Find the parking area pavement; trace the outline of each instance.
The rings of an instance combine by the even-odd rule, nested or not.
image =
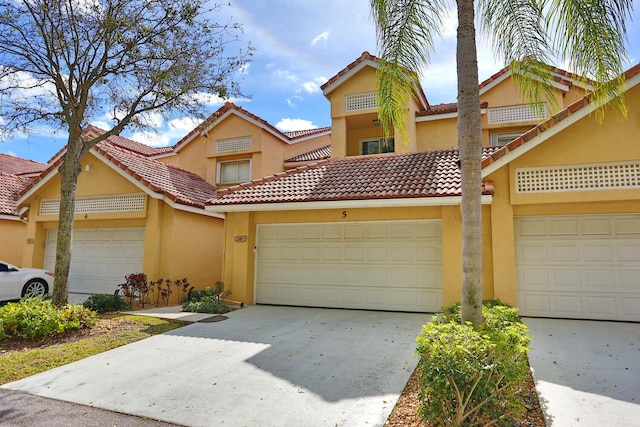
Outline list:
[[[548,427],[582,427],[586,426],[637,427],[640,422],[640,325],[636,323],[551,319],[524,318],[524,322],[528,327],[532,337],[531,349],[529,358]]]
[[[418,360],[415,350],[415,341],[422,324],[430,320],[430,315],[420,314],[262,306],[250,306],[226,315],[227,320],[211,323],[197,323],[116,349],[6,385],[2,388],[189,426],[227,425],[240,426],[277,426],[288,425],[327,426],[382,425],[393,408]]]

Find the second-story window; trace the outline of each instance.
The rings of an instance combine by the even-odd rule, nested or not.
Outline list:
[[[229,184],[246,182],[251,180],[251,162],[248,160],[230,161],[218,163],[218,184]]]
[[[492,146],[497,146],[506,144],[522,135],[524,131],[519,132],[497,133],[491,133],[490,136],[491,142],[490,140]]]
[[[386,153],[390,153],[395,151],[394,142],[394,138],[378,138],[376,139],[365,140],[361,141],[361,152],[363,155],[374,154]]]

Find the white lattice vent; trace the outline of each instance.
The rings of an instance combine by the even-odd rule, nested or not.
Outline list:
[[[550,167],[516,169],[516,193],[540,193],[597,190],[623,189],[640,188],[640,161],[632,162],[607,163]]]
[[[522,122],[531,121],[538,121],[547,117],[547,107],[546,103],[542,103],[537,106],[533,106],[526,104],[504,107],[488,108],[488,124],[496,124]]]
[[[354,111],[364,110],[377,108],[376,96],[376,92],[369,92],[365,93],[350,95],[346,95],[345,102],[345,111],[349,112]]]
[[[244,136],[241,137],[219,140],[216,141],[216,152],[225,152],[252,149],[252,136]]]
[[[142,194],[115,195],[109,196],[100,196],[80,197],[76,199],[75,210],[75,214],[82,213],[119,212],[125,212],[144,211],[146,195]],[[41,201],[40,206],[40,215],[55,215],[59,214],[60,206],[60,199],[46,199]]]

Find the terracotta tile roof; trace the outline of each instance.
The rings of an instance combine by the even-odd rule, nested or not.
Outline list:
[[[2,172],[0,172],[0,214],[7,215],[17,215],[17,206],[16,201],[20,193],[31,184],[32,180],[28,178]]]
[[[437,105],[432,105],[430,109],[426,111],[417,111],[415,115],[417,117],[432,116],[441,114],[456,113],[458,109],[458,103],[450,103],[444,104],[442,103]],[[488,102],[482,102],[480,106],[482,108],[488,108]]]
[[[177,203],[194,207],[203,208],[205,203],[215,193],[215,188],[199,176],[195,174],[160,162],[111,143],[111,138],[106,142],[102,142],[96,145],[94,149],[120,168],[154,192],[162,194]]]
[[[296,156],[286,160],[285,159],[285,163],[303,162],[324,160],[331,158],[331,145],[327,145]]]
[[[535,137],[545,132],[589,105],[592,100],[592,95],[589,94],[565,108],[543,122],[542,122],[519,137],[502,146],[501,148],[483,159],[482,167],[485,168],[510,152],[523,145]],[[640,73],[640,63],[625,72],[626,81]]]
[[[378,156],[362,156],[327,160],[222,190],[217,191],[207,205],[227,205],[269,203],[351,200],[460,196],[460,172],[457,165],[458,155],[457,149],[440,151]],[[498,148],[496,147],[484,147],[485,158]]]
[[[164,195],[178,204],[203,208],[205,202],[215,193],[215,188],[199,176],[193,173],[167,165],[137,152],[128,149],[113,141],[114,137],[112,136],[105,141],[98,143],[93,149],[104,156],[110,161],[154,192]],[[54,162],[50,164],[46,172],[42,174],[21,190],[17,197],[21,197],[47,175],[54,172],[64,159],[60,155]]]
[[[37,174],[47,169],[48,165],[43,163],[38,162],[0,153],[0,172],[17,175],[22,175]]]
[[[319,128],[304,130],[283,132],[287,137],[291,139],[295,139],[299,138],[306,137],[322,133],[331,131],[331,127],[323,127]]]
[[[321,128],[290,132],[283,132],[278,129],[265,120],[243,108],[236,105],[230,102],[228,102],[212,114],[179,141],[172,147],[172,151],[177,151],[183,146],[187,144],[194,136],[206,130],[211,126],[221,117],[230,112],[234,112],[256,122],[284,141],[289,142],[295,142],[296,139],[302,138],[321,133],[330,131],[331,127],[325,127]]]

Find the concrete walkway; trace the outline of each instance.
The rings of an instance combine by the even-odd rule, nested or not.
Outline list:
[[[585,427],[589,426],[624,427],[636,427],[640,425],[640,324],[634,323],[525,318],[524,321],[533,337],[529,357],[548,427]]]
[[[317,426],[382,426],[416,365],[415,340],[423,323],[429,320],[428,315],[282,307],[252,306],[227,314],[228,320],[212,323],[197,323],[116,349],[3,386],[4,388],[144,417],[191,426],[227,425],[236,426],[273,426],[294,425]]]

